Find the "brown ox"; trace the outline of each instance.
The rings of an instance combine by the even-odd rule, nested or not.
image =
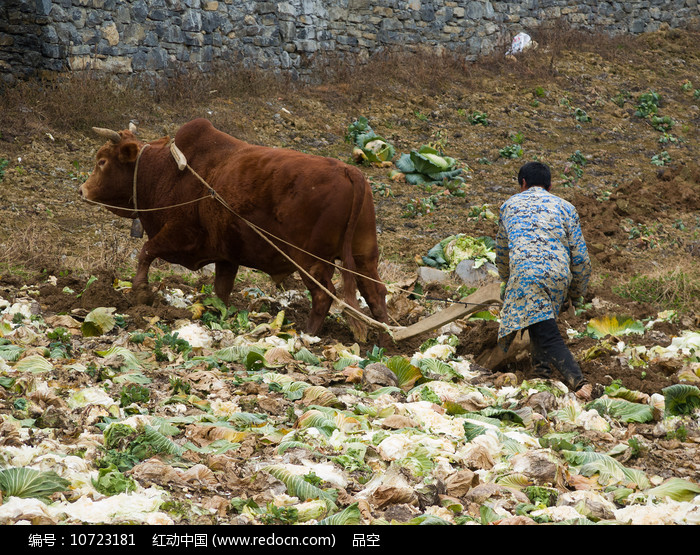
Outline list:
[[[386,289],[379,281],[375,214],[371,190],[361,171],[335,159],[305,154],[291,150],[255,146],[236,139],[216,129],[206,119],[196,119],[182,126],[173,139],[190,165],[228,206],[213,197],[186,204],[209,194],[208,188],[187,169],[180,170],[170,151],[168,136],[150,143],[140,142],[131,131],[111,132],[110,141],[97,152],[95,169],[79,189],[86,200],[102,203],[119,216],[140,219],[148,237],[140,253],[133,289],[140,303],[149,296],[148,269],[156,257],[195,270],[211,263],[215,264],[214,288],[218,297],[227,304],[239,266],[254,268],[267,273],[278,283],[297,270],[296,266],[244,222],[244,218],[285,242],[272,240],[296,264],[331,292],[335,292],[332,282],[334,267],[325,262],[339,259],[345,268],[367,278],[342,271],[345,302],[353,307],[358,307],[356,295],[358,287],[377,321],[387,322]],[[333,299],[303,272],[299,273],[311,294],[312,305],[306,328],[310,334],[318,334]],[[359,321],[351,317],[349,322],[354,333],[361,338],[365,332]]]

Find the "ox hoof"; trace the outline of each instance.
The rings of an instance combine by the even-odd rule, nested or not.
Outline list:
[[[395,345],[393,338],[390,334],[385,331],[379,331],[378,336],[377,343],[378,341],[378,347],[383,348],[388,348]]]
[[[142,285],[132,289],[133,302],[138,305],[153,305],[155,299],[155,295],[151,291],[146,285]]]
[[[359,343],[366,343],[368,336],[368,328],[366,324],[357,319],[353,317],[348,315],[347,318],[348,325],[352,333],[354,340]]]

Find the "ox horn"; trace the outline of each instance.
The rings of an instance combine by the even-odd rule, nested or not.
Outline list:
[[[121,137],[118,132],[108,129],[93,127],[93,131],[98,135],[111,141],[115,143],[119,143],[121,141]]]

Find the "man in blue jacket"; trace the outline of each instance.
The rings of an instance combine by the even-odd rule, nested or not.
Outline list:
[[[550,377],[552,369],[558,370],[566,384],[582,399],[590,399],[592,387],[584,378],[580,368],[559,332],[556,319],[566,299],[578,299],[586,293],[591,271],[591,265],[576,209],[568,202],[550,193],[551,173],[547,165],[539,162],[530,162],[521,167],[518,176],[520,192],[504,202],[500,209],[499,228],[496,241],[496,264],[500,278],[506,283],[499,332],[499,344],[506,352],[518,331],[527,329],[530,338],[532,362],[538,377]]]

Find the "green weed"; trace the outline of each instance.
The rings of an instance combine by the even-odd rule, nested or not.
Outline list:
[[[649,120],[653,128],[659,131],[666,133],[672,128],[675,124],[674,120],[669,116],[664,116],[660,117],[658,116],[652,115]]]
[[[684,139],[675,136],[669,133],[664,132],[658,140],[659,144],[678,144],[684,142]]]
[[[652,156],[651,163],[656,166],[664,166],[668,164],[672,161],[670,154],[666,151],[664,151],[659,154]]]
[[[436,194],[422,199],[412,199],[406,204],[402,217],[407,218],[414,218],[429,214],[437,208],[439,195]]]
[[[523,144],[524,140],[524,136],[523,134],[519,132],[514,132],[516,133],[511,133],[509,136],[513,143],[519,145]]]
[[[568,187],[576,184],[579,179],[583,176],[584,171],[584,167],[587,163],[585,156],[578,150],[567,159],[569,163],[565,168],[561,176],[563,180],[562,186]]]
[[[488,126],[490,123],[487,114],[479,111],[473,111],[468,117],[468,121],[473,125],[479,125]]]
[[[686,442],[688,437],[688,432],[685,426],[682,423],[677,429],[672,431],[668,431],[666,435],[666,439],[670,440],[675,439],[679,440],[681,442]]]
[[[383,183],[376,184],[372,183],[371,187],[373,194],[383,197],[389,197],[393,198],[395,196],[391,186]]]
[[[658,112],[658,109],[661,102],[661,98],[659,94],[653,91],[652,90],[639,96],[635,114],[635,116],[645,118]]]
[[[613,289],[619,296],[639,302],[652,304],[661,310],[676,310],[680,312],[685,312],[696,309],[700,298],[700,278],[682,270],[677,269],[667,273],[655,276],[643,275],[635,275],[628,282]]]
[[[623,107],[624,105],[631,96],[629,92],[627,91],[622,91],[616,95],[610,100],[619,107]]]
[[[574,116],[577,121],[582,122],[591,122],[592,118],[586,113],[586,111],[581,108],[575,108],[574,111]]]
[[[499,151],[499,156],[503,158],[512,159],[516,159],[522,157],[524,152],[522,148],[517,144],[513,144],[502,148]]]

